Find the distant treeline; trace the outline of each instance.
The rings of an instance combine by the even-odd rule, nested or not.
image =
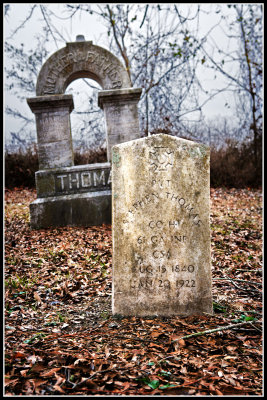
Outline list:
[[[259,143],[260,149],[256,159],[254,150],[253,143],[244,143],[240,145],[233,141],[228,140],[223,148],[218,149],[211,147],[210,152],[211,159],[210,166],[210,181],[211,187],[229,187],[242,188],[246,187],[257,188],[262,186],[262,158],[261,143]],[[5,187],[9,189],[16,187],[22,187],[35,188],[35,173],[38,169],[38,156],[36,150],[32,148],[24,152],[20,151],[15,153],[11,153],[7,152],[5,156]],[[76,150],[74,153],[74,164],[79,165],[102,162],[107,162],[106,151],[102,149],[97,151],[89,151],[82,153]]]

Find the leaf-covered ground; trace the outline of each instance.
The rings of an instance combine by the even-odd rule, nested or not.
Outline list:
[[[164,318],[155,317],[139,318],[135,317],[115,318],[111,312],[112,259],[111,248],[111,226],[80,228],[71,227],[34,231],[29,228],[29,203],[36,198],[36,191],[17,189],[5,192],[5,394],[10,395],[228,395],[262,395],[262,191],[227,189],[211,189],[212,266],[214,315]],[[184,336],[213,329],[218,331],[188,338]],[[221,328],[238,324],[225,330]]]

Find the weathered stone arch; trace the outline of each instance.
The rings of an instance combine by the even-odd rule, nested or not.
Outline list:
[[[36,174],[37,199],[30,206],[31,227],[36,228],[44,228],[50,226],[83,225],[98,225],[111,222],[111,198],[110,163],[112,156],[111,152],[114,145],[136,139],[140,137],[138,110],[137,106],[142,90],[141,88],[133,88],[126,70],[118,59],[106,49],[95,45],[90,41],[84,41],[82,36],[82,40],[70,43],[50,56],[43,66],[38,76],[36,88],[36,97],[27,99],[27,103],[35,115],[38,147],[39,170]],[[64,94],[67,87],[72,81],[81,78],[89,78],[98,82],[103,90],[98,92],[98,104],[104,111],[106,129],[107,151],[107,163],[95,164],[80,166],[74,166],[74,162],[70,118],[70,114],[74,107],[72,95]]]
[[[37,80],[36,91],[36,95],[40,96],[58,94],[64,94],[67,87],[73,80],[80,78],[89,78],[97,81],[103,90],[108,90],[126,88],[131,88],[131,83],[127,72],[120,60],[107,50],[99,46],[93,45],[92,41],[84,41],[80,42],[67,43],[65,47],[57,51],[47,59],[40,72]]]

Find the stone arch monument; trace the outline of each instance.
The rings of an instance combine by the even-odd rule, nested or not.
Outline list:
[[[27,103],[35,115],[37,134],[39,169],[36,173],[37,200],[30,204],[30,217],[31,227],[37,229],[52,226],[64,226],[68,225],[81,226],[98,225],[111,222],[111,188],[110,173],[111,151],[113,145],[136,139],[140,137],[138,110],[137,106],[143,89],[137,88],[132,88],[128,73],[122,64],[112,53],[101,47],[93,45],[92,41],[85,41],[82,35],[78,35],[75,42],[67,43],[65,47],[57,51],[49,57],[42,67],[37,80],[36,91],[36,97],[27,99]],[[106,129],[107,151],[107,162],[78,166],[74,166],[73,152],[70,121],[70,114],[74,107],[72,95],[64,94],[67,87],[72,81],[80,78],[90,78],[99,83],[102,89],[98,94],[98,104],[104,111]]]

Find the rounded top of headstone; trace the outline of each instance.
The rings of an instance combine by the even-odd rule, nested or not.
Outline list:
[[[82,34],[76,36],[76,42],[80,42],[85,41],[85,39],[84,35],[80,35]]]

